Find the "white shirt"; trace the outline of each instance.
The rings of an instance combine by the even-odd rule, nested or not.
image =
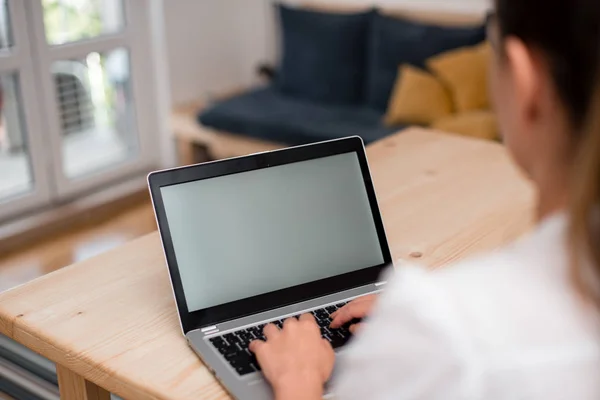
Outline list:
[[[401,266],[390,280],[371,317],[341,360],[341,366],[335,390],[339,399],[516,399],[573,400],[600,399],[600,346],[599,311],[583,302],[576,292],[569,276],[569,261],[565,237],[567,222],[565,215],[557,215],[542,222],[534,232],[524,239],[491,255],[480,257],[434,271]]]

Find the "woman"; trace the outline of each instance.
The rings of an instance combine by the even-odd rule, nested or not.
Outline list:
[[[494,100],[504,141],[519,166],[530,177],[538,192],[538,226],[528,237],[500,251],[433,272],[411,267],[401,267],[379,299],[368,297],[354,301],[336,313],[332,326],[338,326],[356,317],[369,316],[341,363],[340,376],[335,379],[339,399],[600,399],[600,133],[600,0],[496,0],[496,10],[489,22],[489,38],[495,53],[490,71]],[[265,328],[266,342],[255,341],[251,345],[278,399],[319,399],[333,368],[334,352],[321,338],[312,317],[303,315],[299,320],[288,320],[281,331],[271,324]]]

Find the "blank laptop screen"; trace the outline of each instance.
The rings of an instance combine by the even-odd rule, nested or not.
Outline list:
[[[357,154],[354,152],[235,174],[162,187],[161,192],[173,245],[188,308],[190,312],[269,292],[302,284],[365,268],[383,264],[384,259],[371,210]]]

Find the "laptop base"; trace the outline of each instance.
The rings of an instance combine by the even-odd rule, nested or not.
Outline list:
[[[233,332],[248,327],[293,316],[329,305],[348,301],[354,298],[381,291],[383,284],[373,284],[362,287],[341,292],[315,299],[287,306],[216,325],[209,330],[204,332],[200,329],[188,332],[186,336],[189,344],[208,368],[228,391],[232,395],[237,398],[252,399],[270,399],[274,397],[269,385],[264,379],[261,372],[257,372],[241,375],[233,368],[210,342],[210,338]],[[344,347],[336,349],[336,357],[340,357],[343,352]]]

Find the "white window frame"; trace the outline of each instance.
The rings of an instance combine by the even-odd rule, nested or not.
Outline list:
[[[15,217],[31,209],[39,207],[49,203],[51,198],[51,188],[47,172],[50,158],[46,151],[45,138],[40,133],[42,129],[38,99],[39,90],[35,85],[35,70],[31,60],[32,52],[27,24],[27,14],[24,1],[13,1],[8,3],[8,13],[12,36],[12,47],[7,51],[0,52],[0,74],[11,74],[16,73],[18,80],[19,110],[22,117],[22,126],[27,155],[30,167],[30,172],[33,183],[30,191],[4,199],[0,197],[0,220]]]
[[[51,154],[53,179],[54,183],[52,196],[62,201],[126,178],[156,168],[160,163],[158,143],[162,125],[156,72],[152,50],[153,40],[151,6],[147,0],[123,0],[125,21],[125,28],[120,32],[103,35],[90,39],[59,45],[47,45],[43,18],[43,8],[40,0],[25,1],[30,21],[33,53],[36,66],[36,77],[40,90],[40,108],[44,110],[45,130],[49,139],[49,147]],[[131,70],[132,88],[132,97],[134,101],[138,148],[137,158],[124,161],[113,167],[80,178],[70,179],[64,175],[62,161],[62,132],[58,115],[57,96],[51,69],[53,61],[76,59],[84,57],[91,52],[102,52],[124,47],[128,50]]]

